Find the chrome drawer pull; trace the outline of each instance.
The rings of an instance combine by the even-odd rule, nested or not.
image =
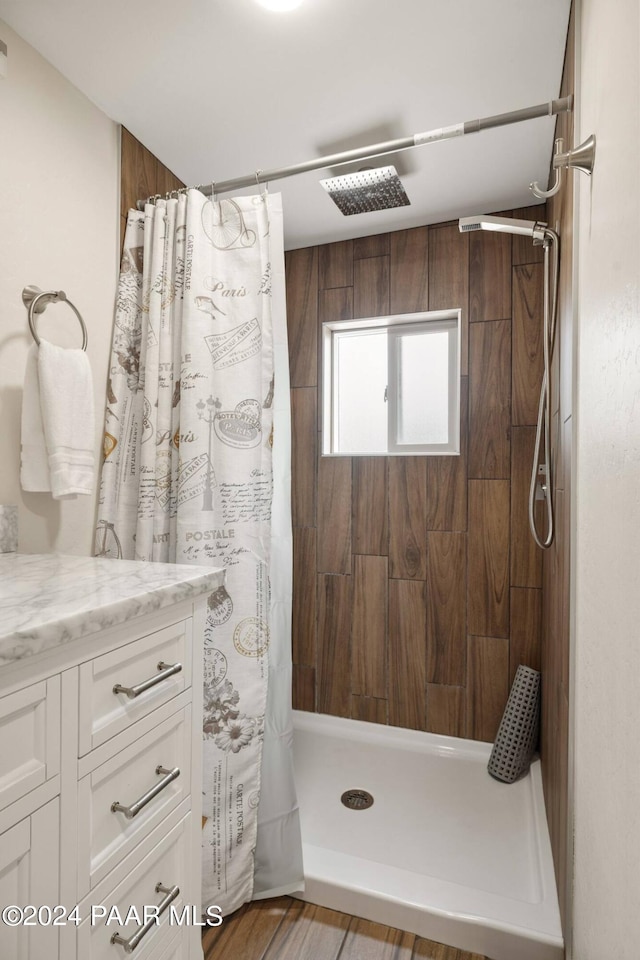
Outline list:
[[[180,770],[178,767],[168,770],[161,766],[157,766],[155,771],[157,775],[164,775],[162,780],[160,781],[129,807],[123,805],[118,802],[111,803],[111,812],[121,812],[129,820],[134,818],[147,804],[170,784],[174,780],[180,776]]]
[[[111,944],[120,944],[128,955],[133,952],[151,928],[157,925],[157,920],[166,910],[169,906],[180,894],[180,889],[178,885],[168,888],[161,883],[158,883],[155,888],[156,893],[165,893],[166,895],[157,907],[157,914],[153,916],[133,935],[128,939],[124,939],[117,933],[113,934],[110,940]]]
[[[124,693],[128,698],[132,699],[137,697],[142,693],[160,683],[169,677],[182,671],[182,663],[177,663],[172,665],[161,662],[156,666],[160,672],[156,675],[132,687],[126,687],[120,684],[114,685],[113,690],[114,694]]]

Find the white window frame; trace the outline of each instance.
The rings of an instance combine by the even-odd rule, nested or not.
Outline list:
[[[322,433],[322,456],[355,456],[458,455],[460,451],[460,367],[461,309],[455,309],[352,320],[328,321],[322,324],[322,408],[323,412]],[[337,387],[338,383],[337,371],[338,357],[336,348],[337,336],[341,333],[365,333],[378,329],[387,329],[389,339],[387,400],[389,405],[387,418],[388,436],[386,451],[350,451],[338,449],[337,418],[334,414],[338,405]],[[398,343],[400,337],[424,332],[425,325],[436,331],[449,330],[453,335],[449,335],[449,441],[443,444],[400,444],[397,440],[398,402],[401,386],[398,380]]]

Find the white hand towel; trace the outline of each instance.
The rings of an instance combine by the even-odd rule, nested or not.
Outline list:
[[[20,477],[22,489],[31,492],[45,492],[51,490],[47,451],[42,422],[38,376],[38,346],[34,343],[29,349],[27,356],[24,383],[21,422],[21,468]]]
[[[90,364],[85,351],[78,349],[66,349],[42,340],[37,351],[37,386],[39,390],[40,426],[46,446],[48,474],[48,485],[43,487],[41,446],[33,408],[35,392],[32,385],[31,350],[28,358],[23,405],[23,462],[21,475],[24,489],[36,489],[33,485],[25,487],[25,481],[38,484],[37,489],[50,489],[54,499],[68,499],[92,493],[94,484],[94,463],[95,423],[92,378]]]

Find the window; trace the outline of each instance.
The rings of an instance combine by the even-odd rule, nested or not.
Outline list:
[[[460,310],[453,310],[348,321],[327,322],[323,324],[323,455],[376,455],[459,454],[460,360]]]

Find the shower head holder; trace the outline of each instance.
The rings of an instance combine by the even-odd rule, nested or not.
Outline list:
[[[590,176],[592,174],[594,165],[596,141],[595,135],[592,134],[580,145],[564,153],[556,153],[553,159],[553,167],[556,169],[576,169]]]
[[[530,184],[530,189],[534,196],[540,199],[547,199],[558,193],[562,186],[563,171],[569,169],[577,169],[590,176],[593,170],[595,155],[596,137],[592,134],[580,145],[566,152],[562,152],[564,143],[561,137],[555,140],[552,164],[555,174],[555,180],[550,190],[544,190],[537,181]]]

